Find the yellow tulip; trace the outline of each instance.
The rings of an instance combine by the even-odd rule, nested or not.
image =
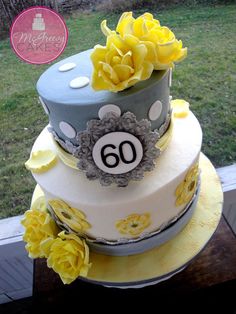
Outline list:
[[[50,253],[47,262],[48,267],[52,268],[54,271],[58,273],[60,277],[64,284],[69,284],[73,281],[79,276],[86,277],[89,269],[92,266],[89,262],[89,249],[85,241],[80,239],[79,237],[73,234],[67,234],[63,231],[58,234],[58,236],[53,242],[50,248]]]
[[[140,81],[148,79],[151,75],[153,70],[153,65],[147,60],[145,60],[148,51],[147,47],[143,44],[134,36],[130,35],[126,35],[122,38],[117,34],[111,33],[107,38],[107,42],[105,47],[100,45],[95,46],[94,50],[91,55],[91,58],[94,68],[92,79],[92,87],[96,90],[109,90],[113,92],[117,92],[130,87]]]
[[[49,214],[45,211],[40,211],[36,209],[32,209],[25,212],[23,220],[21,222],[25,228],[25,232],[23,238],[24,241],[28,243],[26,245],[26,249],[28,252],[30,257],[33,258],[43,257],[47,257],[48,250],[41,250],[41,243],[48,239],[54,239],[58,233],[58,229],[55,223]]]
[[[187,55],[187,48],[183,48],[182,41],[176,39],[174,33],[167,27],[161,26],[159,21],[153,18],[153,15],[149,13],[145,13],[136,19],[132,16],[132,12],[124,12],[120,18],[117,25],[116,30],[122,38],[127,35],[132,35],[138,38],[140,42],[140,44],[144,44],[147,48],[148,52],[146,57],[148,57],[148,61],[152,63],[155,70],[160,70],[167,69],[174,66],[174,63],[182,61]],[[107,36],[114,33],[114,31],[111,31],[107,26],[104,20],[101,25],[103,33]]]

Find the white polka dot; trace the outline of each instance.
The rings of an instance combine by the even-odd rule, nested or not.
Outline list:
[[[74,138],[76,136],[76,132],[74,128],[68,123],[63,121],[62,120],[59,124],[60,129],[65,136],[69,138]]]
[[[102,119],[108,112],[112,112],[118,116],[122,115],[121,114],[121,111],[119,107],[113,104],[107,104],[100,108],[100,109],[98,113],[99,118]]]
[[[161,114],[162,110],[162,105],[161,101],[157,100],[157,101],[153,103],[149,110],[149,114],[148,112],[149,118],[152,122],[153,121],[157,120]]]
[[[49,115],[49,109],[48,108],[40,96],[39,95],[39,100],[46,114]]]
[[[84,76],[80,76],[78,77],[77,77],[70,81],[70,84],[69,84],[71,88],[80,88],[84,87],[89,84],[89,78]]]
[[[66,63],[62,65],[61,65],[58,70],[61,72],[65,72],[71,70],[76,67],[76,64],[74,63]]]
[[[172,70],[170,67],[169,71],[168,84],[170,88],[172,85]]]

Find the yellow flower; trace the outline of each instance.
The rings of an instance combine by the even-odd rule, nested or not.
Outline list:
[[[60,221],[69,227],[72,231],[77,232],[82,232],[91,227],[91,225],[86,221],[86,217],[84,213],[81,211],[75,208],[70,207],[70,206],[63,201],[61,200],[50,200],[48,203],[57,217],[58,217]]]
[[[176,99],[171,101],[171,107],[173,110],[173,115],[178,118],[185,118],[189,113],[189,103],[186,101],[182,99]]]
[[[176,189],[175,193],[176,199],[175,205],[178,206],[189,203],[193,196],[195,192],[197,186],[199,170],[198,169],[198,163],[191,168],[190,168],[185,177],[184,181],[180,183]]]
[[[73,281],[79,276],[86,277],[91,264],[89,264],[89,249],[86,243],[77,236],[73,234],[67,234],[63,231],[58,234],[58,238],[54,239],[50,249],[50,253],[47,262],[48,267],[52,268],[56,272],[58,273],[60,277],[64,284],[69,284]]]
[[[141,44],[145,44],[147,48],[148,52],[147,56],[148,60],[152,62],[155,70],[160,70],[167,69],[174,66],[174,62],[180,62],[186,57],[187,53],[187,48],[182,48],[182,41],[176,39],[174,33],[167,27],[161,26],[159,21],[153,18],[153,15],[149,13],[145,13],[136,19],[132,17],[132,12],[126,12],[122,14],[122,15],[117,25],[116,30],[122,37],[126,36],[127,34],[135,36],[139,39]],[[102,21],[102,29],[103,33],[107,36],[112,33],[115,33],[109,29],[106,25],[106,21]]]
[[[57,235],[58,229],[55,223],[49,214],[45,211],[40,211],[36,209],[32,209],[25,212],[24,217],[21,222],[25,228],[25,232],[23,238],[24,241],[28,243],[26,245],[26,249],[28,252],[30,257],[33,258],[43,257],[47,257],[47,252],[49,251],[42,250],[40,246],[43,241],[47,239],[54,239]]]
[[[130,35],[126,35],[121,38],[121,36],[111,31],[107,38],[106,46],[96,45],[91,55],[91,59],[94,67],[92,78],[92,87],[96,90],[109,90],[113,92],[117,92],[135,85],[137,82],[148,79],[151,75],[153,70],[153,65],[148,60],[147,55],[148,51],[147,47],[138,40],[135,36]]]
[[[127,234],[132,236],[136,236],[142,233],[144,229],[145,229],[151,224],[150,215],[149,213],[145,213],[140,215],[138,214],[132,214],[128,216],[124,219],[120,220],[116,222],[116,227],[122,235],[123,234]]]

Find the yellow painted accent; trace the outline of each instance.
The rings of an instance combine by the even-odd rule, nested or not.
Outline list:
[[[32,152],[31,156],[25,164],[25,167],[29,170],[36,173],[40,173],[45,172],[52,168],[56,164],[57,160],[57,156],[53,151],[49,150],[40,150],[38,151]]]
[[[127,234],[132,236],[136,236],[141,234],[151,223],[150,214],[148,213],[141,214],[133,213],[135,214],[131,214],[123,219],[118,220],[115,225],[116,225],[117,230],[122,234]]]
[[[58,199],[53,199],[48,201],[48,203],[51,207],[54,213],[62,223],[63,223],[76,232],[82,232],[86,230],[87,229],[91,228],[91,225],[86,221],[86,217],[84,213],[80,210],[75,208],[70,207],[67,203],[62,200]]]
[[[198,177],[199,174],[198,163],[197,163],[189,169],[184,179],[177,187],[175,192],[176,200],[175,205],[178,206],[185,205],[189,203],[193,196],[197,187]]]
[[[120,257],[108,256],[91,252],[90,255],[90,261],[93,265],[88,274],[87,279],[95,282],[124,283],[129,283],[156,278],[166,275],[182,267],[189,262],[203,249],[210,239],[218,226],[222,214],[223,194],[219,178],[213,166],[207,157],[201,154],[199,166],[201,170],[201,183],[199,199],[196,209],[193,216],[187,225],[176,237],[159,247],[138,255]],[[39,188],[36,188],[34,195],[39,193]]]

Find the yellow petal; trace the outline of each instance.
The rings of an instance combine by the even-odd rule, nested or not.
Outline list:
[[[104,35],[107,36],[108,36],[115,33],[115,31],[113,31],[108,27],[107,26],[106,22],[108,21],[104,20],[101,22],[101,29]]]
[[[177,53],[177,54],[174,59],[175,62],[180,62],[186,58],[187,54],[187,47],[182,49]]]
[[[135,20],[132,16],[132,12],[124,12],[121,16],[119,20],[117,25],[116,30],[121,36],[124,36],[126,34],[132,34],[132,25],[134,20]]]
[[[119,64],[117,65],[116,65],[112,68],[114,69],[116,73],[119,78],[120,81],[124,81],[130,78],[130,77],[134,71],[130,66],[126,65]]]
[[[119,79],[118,75],[117,75],[115,70],[108,64],[103,62],[101,62],[102,66],[103,72],[105,72],[106,76],[110,77],[108,78],[113,82],[111,83],[118,84],[120,80]]]
[[[104,71],[100,71],[99,74],[99,75],[104,81],[107,85],[107,87],[110,87],[105,89],[112,90],[113,90],[113,89],[115,85],[107,75]]]
[[[173,55],[178,51],[178,47],[177,49],[175,40],[169,42],[168,43],[160,44],[157,45],[158,53],[158,59],[160,60],[164,59],[163,60],[170,58]]]
[[[39,197],[35,199],[31,206],[32,211],[33,210],[46,211],[47,209],[46,201],[44,196],[39,196]]]
[[[123,38],[124,44],[128,45],[131,49],[132,48],[139,44],[139,42],[140,42],[138,38],[132,35],[128,34],[129,35],[125,34]]]
[[[128,51],[123,57],[121,61],[121,64],[131,66],[129,67],[133,67],[132,55],[132,51]]]
[[[49,255],[51,246],[55,240],[56,239],[54,239],[50,237],[48,237],[39,244],[40,249],[44,256],[44,257],[48,257]]]
[[[144,61],[143,64],[143,68],[141,78],[141,80],[145,80],[149,79],[153,71],[153,67],[152,63]]]
[[[147,12],[144,13],[144,14],[139,17],[142,17],[148,20],[153,20],[153,15],[151,13]]]
[[[97,67],[98,66],[100,62],[105,60],[105,57],[107,52],[107,48],[103,46],[99,45],[96,45],[94,48],[93,52],[91,53],[90,57],[93,63],[94,67]]]
[[[26,168],[31,171],[37,173],[41,173],[47,171],[52,168],[56,164],[57,160],[57,155],[51,150],[40,150],[42,151],[37,151],[33,152],[30,158],[25,164]]]
[[[138,37],[139,38],[143,38],[141,37],[148,33],[148,29],[145,22],[143,18],[140,17],[138,18],[134,21],[133,26],[134,35]]]
[[[157,59],[156,46],[153,42],[149,41],[141,41],[140,43],[145,45],[147,49],[147,53],[145,59],[145,60],[150,62],[154,64]]]
[[[186,101],[182,99],[176,99],[171,101],[171,108],[172,106],[174,116],[178,118],[185,118],[189,113],[189,103]]]
[[[108,50],[112,48],[113,49],[115,48],[122,52],[122,55],[128,51],[127,45],[125,44],[123,39],[118,35],[117,34],[113,34],[107,37],[106,46]]]
[[[147,49],[145,45],[143,44],[139,44],[133,48],[133,57],[134,69],[137,70],[141,68],[147,53]]]
[[[105,81],[103,79],[99,74],[98,76],[98,72],[94,70],[92,75],[92,79],[91,84],[92,88],[97,91],[102,90],[104,90],[109,89],[110,85]]]

